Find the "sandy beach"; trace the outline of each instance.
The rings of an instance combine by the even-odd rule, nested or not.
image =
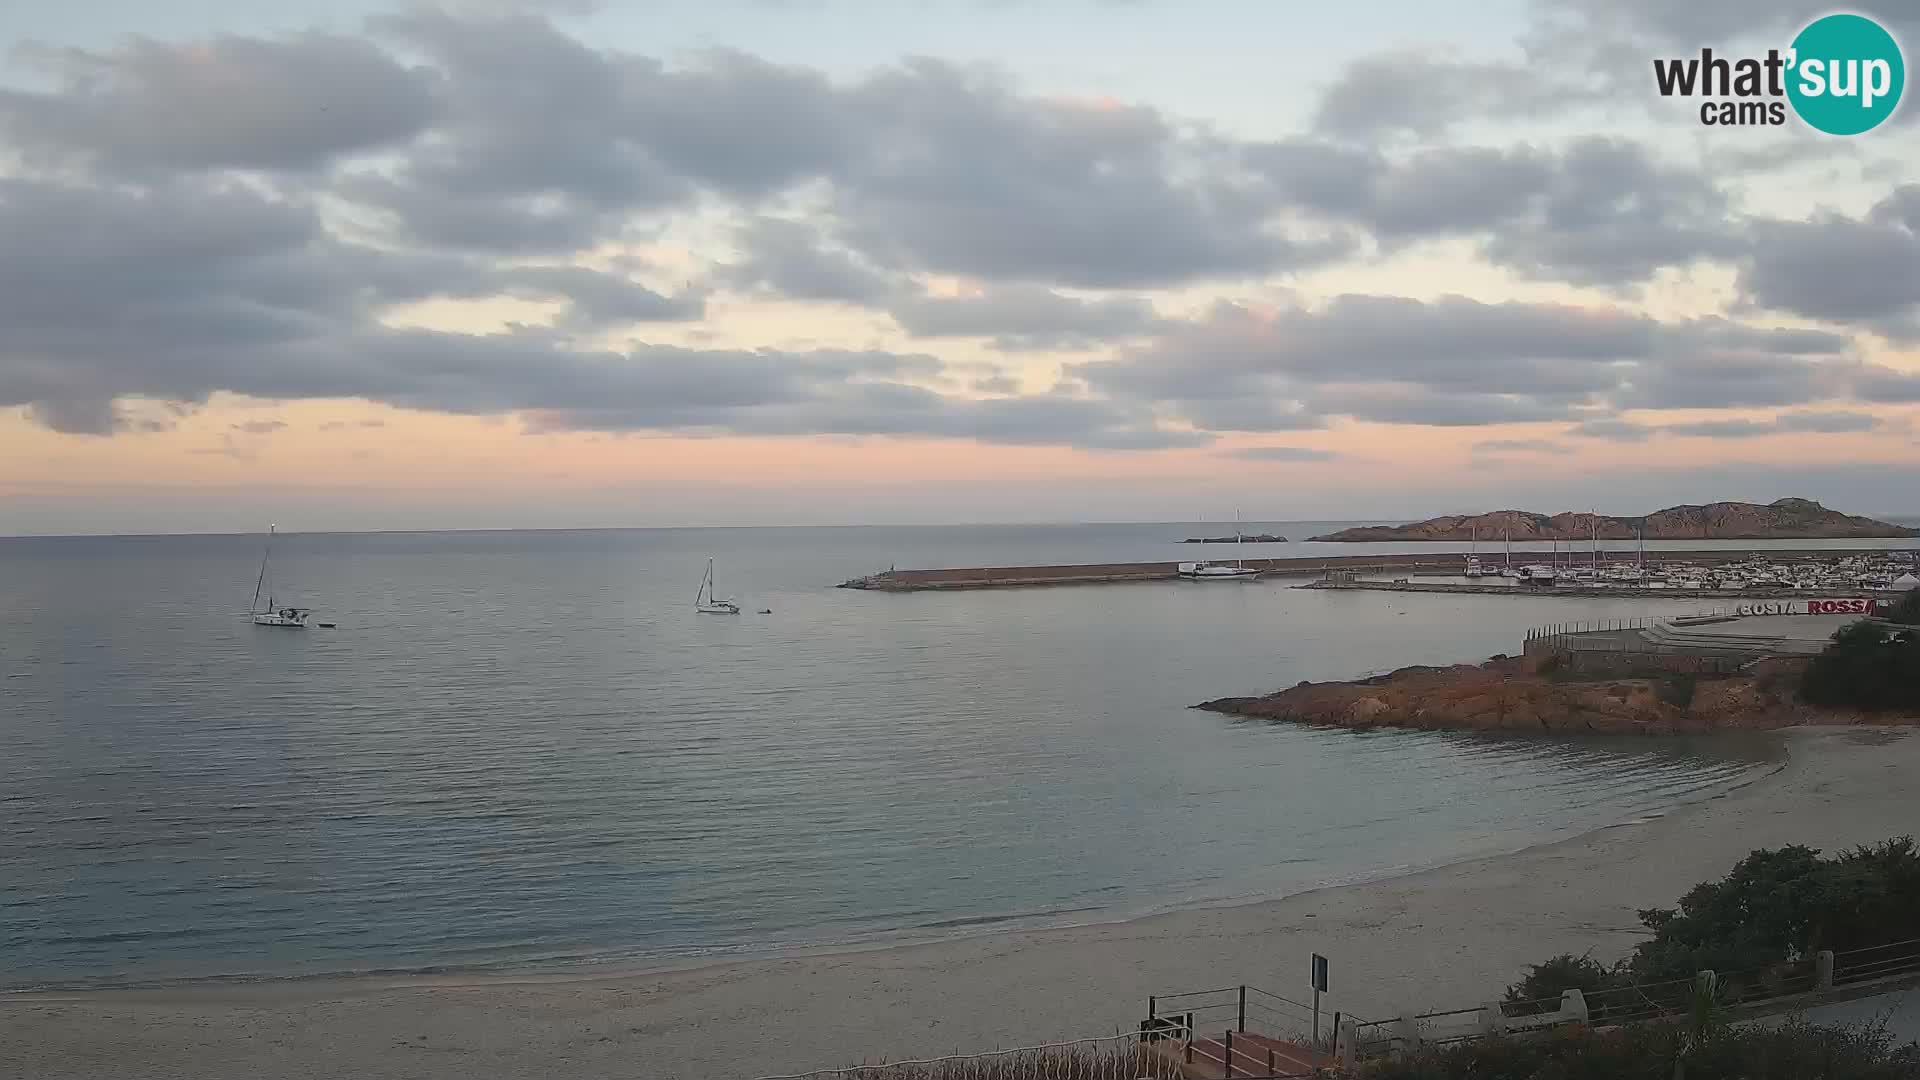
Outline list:
[[[1124,923],[993,935],[872,951],[813,952],[781,959],[644,974],[295,982],[0,997],[0,1073],[30,1077],[176,1077],[215,1080],[263,1077],[464,1078],[728,1078],[1113,1032],[1135,1026],[1149,994],[1246,982],[1286,993],[1304,990],[1310,952],[1332,958],[1330,1009],[1383,1018],[1405,1007],[1465,1007],[1495,995],[1528,962],[1566,951],[1618,957],[1639,937],[1636,909],[1672,903],[1689,885],[1720,875],[1752,847],[1802,843],[1829,849],[1920,831],[1920,738],[1909,731],[1801,729],[1784,733],[1790,756],[1779,772],[1659,818],[1505,856],[1241,907],[1178,912]]]

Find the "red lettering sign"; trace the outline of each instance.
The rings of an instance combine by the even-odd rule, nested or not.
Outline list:
[[[1819,600],[1808,600],[1808,613],[1813,614],[1845,614],[1849,613],[1860,614],[1868,613],[1872,610],[1873,600],[1864,598],[1849,598],[1845,599]]]

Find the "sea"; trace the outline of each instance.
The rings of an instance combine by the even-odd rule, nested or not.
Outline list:
[[[395,972],[639,967],[1133,917],[1174,908],[1255,901],[1539,844],[1660,814],[1770,768],[1778,747],[1766,738],[1650,741],[1310,729],[1191,710],[1200,700],[1518,650],[1527,628],[1545,623],[1685,612],[1702,602],[1309,591],[1281,579],[889,594],[832,587],[878,569],[1225,557],[1177,541],[1233,529],[1218,523],[280,534],[266,584],[277,603],[310,606],[332,629],[276,630],[244,618],[261,567],[261,535],[0,538],[0,987],[11,990]],[[1301,543],[1351,522],[1245,522],[1295,541],[1246,547],[1249,557],[1421,550],[1419,545]],[[709,557],[739,616],[696,614],[692,603]]]

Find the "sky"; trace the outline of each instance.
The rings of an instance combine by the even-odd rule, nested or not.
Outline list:
[[[1920,105],[1857,137],[1829,137],[1804,126],[1702,127],[1695,103],[1657,95],[1650,61],[1693,54],[1762,55],[1829,7],[1786,0],[1379,0],[1363,7],[1212,0],[704,0],[417,3],[75,0],[9,9],[0,38],[0,534],[309,530],[1129,520],[1406,518],[1509,507],[1638,513],[1681,502],[1806,496],[1854,513],[1920,516]],[[1920,11],[1904,0],[1868,0],[1849,9],[1878,17],[1916,56]]]

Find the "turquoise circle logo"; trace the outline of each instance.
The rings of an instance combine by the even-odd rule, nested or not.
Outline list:
[[[1877,127],[1892,115],[1899,103],[1905,83],[1904,60],[1897,40],[1871,18],[1843,12],[1822,17],[1807,25],[1792,42],[1789,64],[1794,68],[1786,93],[1801,120],[1818,130],[1832,135],[1856,135]]]

